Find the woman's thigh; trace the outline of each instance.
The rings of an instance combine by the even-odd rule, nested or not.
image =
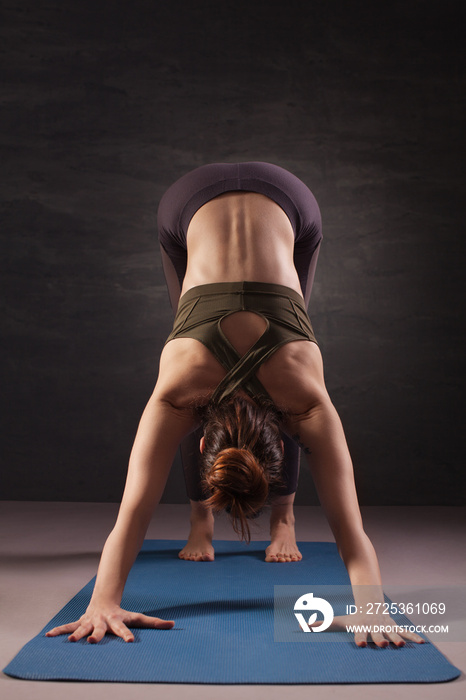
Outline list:
[[[181,292],[181,285],[174,264],[162,247],[160,249],[163,269],[173,313],[176,314],[176,313]]]

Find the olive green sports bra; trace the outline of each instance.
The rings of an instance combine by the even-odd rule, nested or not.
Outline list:
[[[281,346],[291,341],[302,340],[317,342],[301,295],[289,287],[275,284],[254,282],[227,282],[202,285],[191,288],[181,297],[174,323],[173,329],[166,341],[184,337],[194,338],[206,346],[225,369],[227,373],[215,390],[211,400],[218,402],[234,393],[240,387],[249,393],[253,398],[270,397],[255,375],[261,364],[266,360]],[[267,325],[266,329],[253,346],[242,356],[238,353],[222,331],[221,322],[225,317],[239,311],[252,311],[263,317]]]

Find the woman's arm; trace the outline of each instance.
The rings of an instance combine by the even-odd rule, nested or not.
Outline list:
[[[88,635],[89,642],[99,642],[108,630],[130,642],[135,638],[126,625],[166,628],[172,627],[174,623],[123,610],[120,604],[127,577],[141,546],[154,509],[162,495],[179,442],[196,425],[191,411],[173,406],[156,387],[142,415],[130,458],[125,489],[116,523],[106,542],[102,553],[93,594],[87,610],[80,620],[51,630],[48,636],[72,632],[69,641],[77,641]]]
[[[336,541],[339,552],[348,570],[352,584],[381,586],[380,570],[375,552],[364,531],[357,497],[352,463],[340,419],[329,398],[323,398],[304,414],[290,418],[287,427],[293,437],[302,448],[307,458],[318,494]]]
[[[288,420],[287,429],[305,452],[320,501],[330,524],[338,549],[347,569],[352,586],[355,603],[358,609],[368,610],[370,603],[384,603],[384,597],[378,560],[373,546],[364,530],[355,487],[353,467],[342,425],[336,410],[325,391],[321,391],[320,396],[314,400],[312,407],[303,414],[293,416]],[[385,646],[391,641],[398,645],[404,644],[400,634],[371,632],[372,640],[379,646]],[[395,624],[388,616],[376,618],[363,616],[358,619],[354,617],[343,620],[348,625],[361,623],[369,625],[378,624]],[[355,633],[355,641],[358,646],[366,646],[367,632]],[[420,643],[424,641],[419,635],[407,632],[401,635],[407,639]]]
[[[128,573],[141,546],[154,509],[160,500],[180,441],[195,426],[191,411],[176,408],[158,396],[156,390],[150,399],[142,415],[130,458],[125,488],[117,520],[103,551],[93,596],[94,599],[104,598],[113,602],[120,602]]]

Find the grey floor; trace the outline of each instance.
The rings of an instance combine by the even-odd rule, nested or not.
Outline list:
[[[4,502],[0,504],[1,609],[0,660],[1,669],[95,573],[103,543],[114,522],[118,506],[110,504]],[[287,700],[299,700],[312,695],[313,700],[332,698],[377,698],[444,698],[466,698],[466,640],[454,642],[436,642],[436,646],[456,666],[463,670],[461,677],[451,683],[405,685],[235,686],[37,682],[17,680],[0,673],[0,697],[4,700],[29,698],[53,700],[65,696],[69,700],[85,697],[89,700],[111,696],[113,700],[131,697],[135,700],[163,695],[164,699],[217,698],[220,691],[224,700],[231,698],[277,700],[286,694]],[[369,507],[362,509],[365,528],[375,547],[380,561],[384,586],[395,585],[466,586],[465,529],[465,509],[442,507]],[[182,539],[187,536],[189,525],[189,505],[159,505],[149,528],[147,538]],[[296,511],[297,539],[304,541],[334,541],[320,508],[297,506]],[[217,519],[215,538],[232,540],[236,537],[225,518],[221,516]],[[253,536],[257,540],[267,539],[267,520],[262,515]]]

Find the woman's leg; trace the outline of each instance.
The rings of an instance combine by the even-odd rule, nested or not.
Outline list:
[[[309,303],[314,280],[321,242],[319,243],[313,252],[310,259],[307,264],[307,273],[305,283],[305,287],[303,291],[305,301],[306,309],[309,305]]]
[[[167,253],[160,247],[163,270],[169,295],[170,301],[174,315],[177,314],[176,313],[181,292],[181,287],[177,273],[174,265]]]
[[[181,559],[196,561],[212,561],[214,557],[214,550],[212,544],[214,525],[214,519],[211,509],[204,506],[202,502],[206,497],[201,488],[200,483],[201,479],[199,466],[200,446],[200,440],[202,436],[202,429],[198,428],[181,441],[180,448],[186,491],[191,503],[190,532],[186,546],[178,553]],[[161,248],[162,263],[171,305],[175,316],[177,311],[181,290],[181,285],[174,265],[167,253]]]
[[[295,492],[297,487],[299,475],[301,451],[295,441],[288,437],[283,432],[282,437],[284,444],[284,478],[286,485],[286,489],[282,492],[285,494],[291,494]],[[308,259],[305,259],[306,255],[300,257],[298,273],[302,287],[306,308],[309,304],[311,293],[315,275],[320,246],[320,241]]]
[[[300,449],[294,440],[284,433],[282,433],[282,438],[284,445],[283,472],[282,473],[284,483],[284,487],[279,491],[277,495],[282,496],[287,496],[295,493],[297,488],[300,466]]]
[[[299,477],[301,451],[296,442],[284,434],[282,434],[284,445],[284,463],[283,474],[285,485],[283,489],[272,501],[270,524],[271,543],[266,550],[266,561],[277,562],[299,561],[303,558],[296,544],[293,507],[294,499]],[[320,245],[320,240],[317,246],[310,255],[303,254],[295,255],[295,262],[302,289],[306,307],[308,307],[315,275]]]
[[[188,436],[181,442],[180,449],[187,494],[191,501],[199,501],[205,498],[200,487],[199,458],[199,446],[203,431],[199,428]],[[178,305],[181,291],[181,287],[175,267],[171,259],[161,246],[161,253],[163,268],[170,300],[174,315],[176,315]]]
[[[189,435],[181,442],[180,447],[182,461],[186,488],[187,494],[191,501],[201,501],[206,499],[208,495],[204,493],[201,487],[200,460],[200,441],[203,435],[202,427],[199,427]]]
[[[277,496],[272,503],[272,507],[270,519],[270,533],[271,542],[265,551],[266,553],[265,562],[293,562],[302,560],[302,556],[296,543],[295,528],[295,521],[293,507],[295,493],[282,496]]]
[[[211,508],[207,508],[203,502],[207,496],[202,490],[199,462],[200,452],[200,441],[203,434],[202,428],[198,428],[190,434],[182,441],[180,446],[186,489],[191,505],[190,522],[191,526],[187,544],[178,554],[181,559],[196,561],[214,561],[214,550],[212,543],[214,528],[214,518]]]
[[[284,462],[283,477],[286,485],[280,495],[287,495],[294,494],[297,487],[299,476],[301,451],[296,442],[282,432],[282,439],[284,443]],[[299,262],[299,269],[297,269],[301,284],[306,306],[308,306],[314,280],[317,262],[320,246],[320,241],[307,261],[304,256],[301,256]]]
[[[208,497],[203,493],[200,484],[200,472],[199,461],[200,451],[199,447],[202,434],[202,428],[198,428],[183,439],[180,445],[180,450],[186,489],[187,494],[191,502],[197,502],[203,500]],[[162,251],[163,266],[171,303],[175,314],[178,305],[180,293],[180,285],[174,268],[168,256]]]

